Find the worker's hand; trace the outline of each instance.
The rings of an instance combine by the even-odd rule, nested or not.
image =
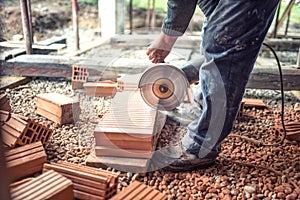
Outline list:
[[[177,37],[175,36],[169,36],[163,33],[161,33],[159,37],[149,46],[146,52],[147,55],[149,59],[152,63],[160,63],[164,62],[164,60],[169,54],[173,46],[177,39]]]

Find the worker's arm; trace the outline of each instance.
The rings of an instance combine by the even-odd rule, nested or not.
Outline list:
[[[169,36],[178,36],[176,37],[183,35],[186,30],[193,15],[197,4],[197,0],[168,0],[167,7],[168,5],[167,14],[167,15],[164,21],[162,29],[162,32]]]
[[[197,0],[168,0],[168,6],[167,15],[165,19],[162,27],[162,31],[159,37],[151,44],[146,53],[151,61],[151,62],[156,63],[163,62],[170,52],[174,44],[179,36],[183,35],[186,30],[193,15],[197,4]]]

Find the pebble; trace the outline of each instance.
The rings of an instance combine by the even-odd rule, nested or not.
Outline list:
[[[250,194],[254,193],[256,191],[256,187],[254,186],[245,186],[244,188],[245,192],[249,193]]]
[[[256,198],[263,199],[271,199],[273,198],[294,200],[300,198],[292,184],[288,184],[288,174],[294,175],[299,181],[300,174],[297,170],[298,163],[300,162],[299,156],[295,156],[294,152],[300,152],[300,143],[295,141],[285,142],[282,146],[276,147],[268,147],[256,146],[239,138],[235,138],[227,137],[222,144],[222,152],[224,157],[228,156],[239,157],[239,161],[247,161],[258,165],[273,166],[276,170],[281,171],[287,170],[284,176],[278,176],[268,170],[257,169],[231,163],[220,157],[217,158],[218,164],[206,169],[183,173],[176,173],[166,172],[162,170],[147,173],[142,175],[137,173],[126,173],[119,181],[118,190],[121,191],[130,184],[133,180],[137,180],[160,190],[168,195],[169,199],[242,199],[243,195],[247,198],[254,198],[257,190],[260,194],[256,194]],[[55,129],[49,144],[46,148],[47,157],[50,162],[66,161],[83,164],[90,152],[94,143],[93,132],[95,124],[90,121],[97,122],[98,116],[103,116],[108,109],[110,104],[109,99],[98,98],[90,99],[81,94],[81,106],[88,109],[82,109],[81,120],[76,124],[72,124],[60,126],[35,114],[35,96],[46,91],[57,92],[67,95],[78,95],[71,90],[71,82],[63,80],[42,80],[36,79],[27,84],[32,88],[17,91],[10,89],[6,89],[5,92],[11,100],[11,105],[15,113],[19,113],[38,120],[38,121]],[[278,91],[251,90],[247,89],[245,96],[250,97],[262,98],[268,101],[272,100],[271,107],[266,115],[264,111],[253,109],[245,109],[245,115],[250,116],[239,120],[239,122],[234,124],[233,132],[236,134],[241,134],[271,143],[277,141],[278,137],[273,130],[273,125],[278,124],[280,115],[280,111],[278,105]],[[158,142],[158,147],[163,147],[169,143],[178,141],[187,131],[173,122],[168,122],[164,128]],[[293,113],[295,99],[288,91],[286,94],[290,101],[286,105],[286,121],[300,121],[300,112],[289,115],[288,113]],[[89,103],[92,99],[94,103],[92,109]],[[258,117],[266,117],[262,120]],[[110,171],[115,170],[110,167]]]

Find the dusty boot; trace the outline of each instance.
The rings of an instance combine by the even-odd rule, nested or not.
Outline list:
[[[202,111],[201,106],[196,103],[182,103],[180,106],[171,111],[168,111],[167,114],[168,118],[169,118],[174,121],[183,126],[186,126],[192,122],[192,121],[197,120],[199,119],[202,113]]]

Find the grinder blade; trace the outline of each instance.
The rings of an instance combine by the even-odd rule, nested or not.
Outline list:
[[[179,106],[186,96],[189,85],[187,80],[183,71],[176,67],[171,65],[163,64],[159,64],[145,70],[140,79],[138,87],[140,87],[141,95],[145,102],[151,107],[156,108],[160,110],[171,110]]]

